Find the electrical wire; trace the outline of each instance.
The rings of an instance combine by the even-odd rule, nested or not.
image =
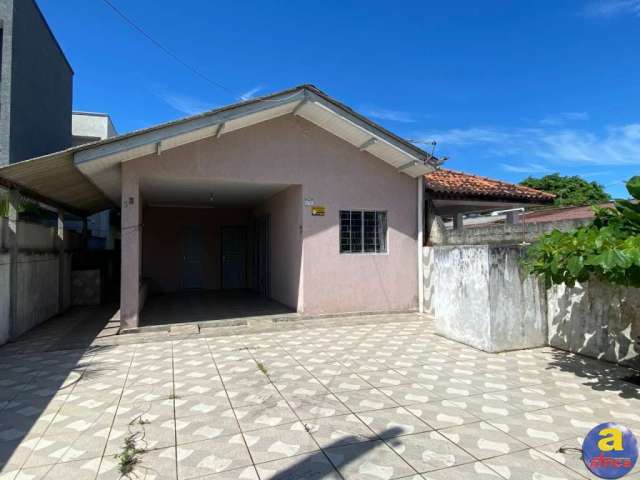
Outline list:
[[[122,19],[151,42],[154,45],[167,55],[197,76],[214,86],[223,90],[232,96],[237,100],[241,97],[232,90],[220,83],[212,79],[190,64],[182,59],[167,48],[148,33],[117,7],[109,0],[102,0],[109,7]]]

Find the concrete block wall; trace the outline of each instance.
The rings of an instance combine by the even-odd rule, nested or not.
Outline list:
[[[431,264],[425,264],[425,271],[429,277],[430,291],[425,293],[425,299],[430,298],[427,306],[435,318],[435,329],[444,336],[488,352],[495,352],[543,346],[547,344],[547,325],[545,315],[544,295],[536,281],[523,275],[518,266],[518,260],[521,254],[519,247],[507,247],[478,245],[474,246],[456,246],[426,247],[425,258],[431,258]]]
[[[553,230],[568,231],[590,222],[592,220],[569,220],[562,221],[531,223],[525,224],[525,235],[523,236],[523,224],[501,224],[490,226],[465,226],[462,231],[454,230],[446,230],[442,224],[434,223],[430,238],[431,245],[510,245],[524,242],[531,243],[537,240],[540,236]]]
[[[622,364],[640,369],[640,345],[638,341],[640,334],[640,289],[612,286],[594,279],[569,289],[566,285],[553,286],[547,293],[547,314],[549,329],[549,344],[554,347],[588,356]]]
[[[519,264],[525,249],[520,246],[469,245],[425,247],[425,312],[434,316],[437,331],[444,336],[486,351],[502,351],[547,345],[591,357],[640,368],[640,289],[619,287],[605,284],[595,279],[573,288],[562,285],[545,290],[540,280],[522,274]]]

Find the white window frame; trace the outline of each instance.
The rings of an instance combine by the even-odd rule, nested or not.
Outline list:
[[[389,255],[390,248],[389,239],[389,215],[388,210],[384,209],[363,208],[340,208],[338,211],[338,232],[339,236],[338,243],[338,250],[340,255],[349,255],[364,256],[368,255],[381,256],[385,256]],[[385,235],[385,244],[386,248],[384,252],[368,252],[364,251],[365,240],[364,237],[364,212],[384,213],[386,222]],[[341,252],[341,212],[359,212],[362,214],[361,229],[362,252]]]

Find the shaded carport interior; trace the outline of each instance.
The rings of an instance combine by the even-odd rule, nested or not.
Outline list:
[[[145,203],[142,218],[143,227],[141,233],[142,276],[148,296],[141,311],[139,327],[227,320],[246,320],[253,317],[289,315],[296,312],[299,298],[284,293],[271,283],[284,279],[295,287],[300,281],[300,262],[292,269],[280,257],[301,258],[302,245],[297,224],[282,222],[282,215],[301,216],[302,190],[300,185],[272,184],[228,181],[208,178],[181,178],[150,175],[140,179],[140,194]],[[283,239],[293,239],[294,249],[285,250],[281,244]]]

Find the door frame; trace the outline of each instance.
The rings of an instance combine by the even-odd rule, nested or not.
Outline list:
[[[245,242],[244,251],[244,267],[245,284],[244,289],[248,288],[248,254],[249,250],[248,227],[245,225],[224,225],[220,227],[220,290],[238,290],[236,289],[228,289],[224,287],[224,230],[242,230],[244,233]]]
[[[269,298],[271,294],[271,231],[271,214],[264,214],[255,218],[253,224],[253,239],[252,244],[253,254],[252,263],[253,267],[252,276],[253,283],[252,287],[254,291]],[[260,249],[260,226],[261,222],[265,228],[264,248],[265,258],[264,267],[265,265],[264,280],[264,292],[260,290],[260,257],[259,253]]]

